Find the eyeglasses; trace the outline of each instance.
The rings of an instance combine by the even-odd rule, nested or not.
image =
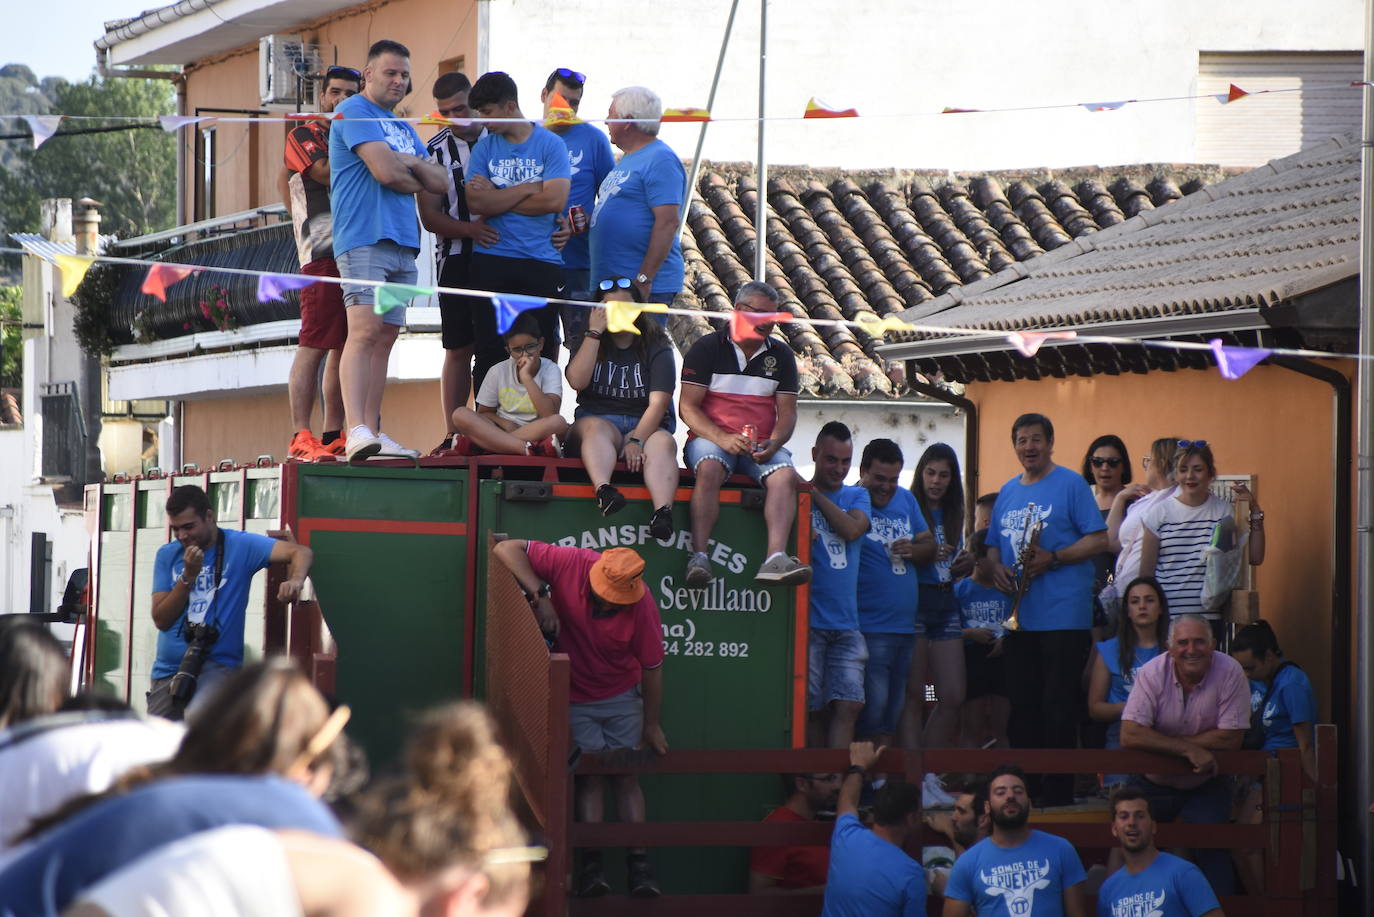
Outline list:
[[[627,290],[632,289],[633,281],[626,277],[619,277],[602,280],[598,285],[599,291],[606,292],[616,289]]]
[[[507,348],[509,353],[513,356],[524,355],[534,355],[539,353],[542,348],[542,341],[533,341],[528,344],[521,346],[512,345]]]
[[[1107,467],[1115,468],[1122,464],[1122,460],[1118,457],[1092,457],[1090,460],[1092,466],[1096,468]]]
[[[558,78],[562,80],[582,84],[586,82],[586,77],[583,73],[567,68],[558,68],[555,72]]]
[[[324,78],[327,81],[334,78],[344,78],[362,82],[362,74],[357,69],[335,65],[330,67],[326,72]]]
[[[1194,441],[1190,440],[1178,440],[1177,444],[1179,448],[1188,449],[1186,448],[1195,447],[1199,448],[1208,446],[1208,442],[1204,440],[1198,440]]]

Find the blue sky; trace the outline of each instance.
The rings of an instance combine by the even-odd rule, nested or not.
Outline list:
[[[71,81],[83,80],[92,74],[95,60],[94,42],[103,35],[103,21],[131,17],[143,11],[165,5],[170,0],[60,0],[56,3],[25,1],[6,4],[5,27],[0,30],[0,64],[15,63],[27,64],[41,78],[52,75],[61,76]]]

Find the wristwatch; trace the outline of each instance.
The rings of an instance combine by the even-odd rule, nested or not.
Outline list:
[[[641,284],[645,284],[650,281],[650,277],[646,273],[641,272],[635,277],[635,282]]]
[[[534,594],[522,590],[527,601],[533,607],[539,598],[551,598],[551,586],[547,583],[542,583]]]

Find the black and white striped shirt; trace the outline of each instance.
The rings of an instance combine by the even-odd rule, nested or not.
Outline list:
[[[465,222],[471,221],[472,217],[467,205],[463,185],[470,160],[472,145],[455,133],[452,128],[443,128],[426,145],[428,158],[446,170],[448,189],[444,195],[443,210],[453,219]],[[467,256],[471,254],[474,242],[471,238],[454,239],[436,235],[436,269],[441,275],[445,259],[452,254]]]
[[[1171,617],[1189,613],[1202,613],[1201,593],[1204,583],[1206,567],[1202,551],[1210,544],[1216,522],[1233,514],[1232,504],[1213,495],[1198,507],[1187,506],[1175,496],[1158,500],[1146,510],[1142,523],[1160,539],[1155,575],[1167,597]],[[1208,618],[1220,617],[1215,613],[1207,613]]]

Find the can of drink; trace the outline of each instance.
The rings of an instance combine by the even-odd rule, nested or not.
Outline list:
[[[745,424],[742,428],[741,433],[748,440],[750,453],[756,451],[758,447],[757,427],[752,424]]]
[[[580,234],[586,231],[588,227],[588,218],[584,207],[580,205],[572,205],[568,211],[568,221],[572,234]]]

